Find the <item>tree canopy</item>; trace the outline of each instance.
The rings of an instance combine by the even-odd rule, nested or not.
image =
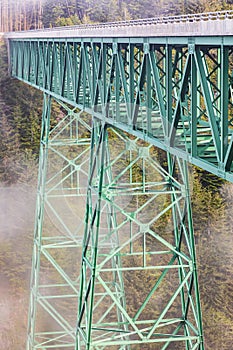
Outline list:
[[[161,15],[178,15],[202,12],[228,10],[233,8],[233,0],[223,0],[219,1],[213,0],[208,1],[202,0],[175,0],[105,0],[24,0],[1,0],[0,9],[0,32],[19,30],[24,30],[77,24],[103,22],[154,17]]]
[[[233,285],[232,278],[233,273],[232,262],[232,230],[233,226],[232,207],[233,190],[231,185],[226,185],[215,176],[208,174],[202,170],[193,167],[191,179],[193,187],[192,203],[196,240],[205,336],[206,350],[214,349],[231,350],[233,341],[232,318],[233,309],[232,302]],[[212,0],[175,0],[48,0],[0,0],[0,31],[22,30],[66,25],[112,21],[135,19],[165,15],[176,15],[233,9],[233,0],[224,1]],[[0,180],[1,186],[10,186],[23,183],[36,185],[36,176],[40,136],[40,126],[42,110],[42,95],[36,90],[32,89],[21,82],[9,78],[7,74],[7,57],[6,48],[1,41],[0,46]],[[30,267],[32,238],[32,223],[25,222],[24,227],[14,226],[14,235],[10,236],[2,231],[0,237],[0,277],[5,289],[10,291],[4,300],[9,310],[9,315],[1,330],[0,342],[5,350],[9,350],[15,348],[23,350],[26,332],[26,316],[28,300],[28,283],[26,275]],[[35,209],[31,210],[27,218],[33,218]],[[142,287],[142,281],[138,280],[138,290]],[[162,161],[162,152],[158,152]],[[13,201],[19,201],[20,196]],[[132,304],[138,299],[134,298]]]

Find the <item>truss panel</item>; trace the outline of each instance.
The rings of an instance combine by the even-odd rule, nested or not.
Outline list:
[[[79,111],[70,108],[61,102],[52,108],[56,118],[51,116],[51,98],[45,95],[42,122],[38,191],[32,268],[27,349],[73,349],[75,342],[75,330],[79,283],[77,271],[80,265],[83,223],[82,218],[84,214],[86,185],[88,169],[91,128],[89,117]]]
[[[233,182],[232,166],[233,152],[232,123],[232,45],[230,37],[134,38],[85,38],[9,39],[11,70],[13,76],[45,92],[41,139],[38,194],[32,272],[27,350],[56,348],[108,350],[169,349],[204,350],[201,317],[186,160]],[[59,103],[59,112],[56,123],[50,117],[52,97]],[[153,144],[167,153],[164,167],[159,164]],[[78,319],[75,306],[79,298]],[[87,193],[85,187],[83,178],[87,178]],[[91,121],[86,112],[93,116]],[[83,195],[87,199],[84,206]]]
[[[200,305],[196,271],[195,253],[186,163],[168,155],[168,167],[166,171],[159,165],[154,147],[111,128],[96,119],[93,123],[89,179],[88,183],[85,232],[83,242],[82,265],[77,331],[76,350],[93,349],[174,349],[203,349]]]
[[[233,99],[232,95],[233,54],[231,38],[220,37],[186,38],[149,38],[106,38],[28,39],[10,39],[11,69],[12,75],[70,104],[95,113],[96,117],[140,137],[165,150],[232,182],[233,181],[232,168],[233,148],[232,123]]]

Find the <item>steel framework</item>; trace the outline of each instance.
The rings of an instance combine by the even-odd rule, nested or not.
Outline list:
[[[141,348],[203,350],[201,316],[186,160],[233,182],[232,164],[233,148],[232,37],[212,37],[81,38],[27,39],[17,38],[9,40],[12,75],[44,91],[45,98],[42,128],[39,186],[31,292],[31,305],[29,319],[28,349],[67,348],[86,349],[137,349]],[[58,197],[56,179],[63,192],[61,197],[67,201],[67,190],[79,201],[82,182],[75,180],[80,172],[87,174],[85,154],[90,148],[90,153],[83,244],[77,229],[67,231],[68,225],[51,202],[50,196]],[[69,278],[59,263],[59,254],[53,257],[49,249],[72,248],[81,256],[80,277],[78,282],[77,261]],[[42,315],[36,311],[41,306],[60,327],[38,332],[35,325],[40,323]],[[53,281],[44,284],[40,266],[43,255],[59,274]],[[62,107],[63,113],[55,127],[49,121],[51,98],[56,99]],[[46,223],[44,215],[46,205],[63,228],[62,237]],[[79,299],[77,327],[69,312],[69,301],[59,302],[65,297]],[[166,165],[161,167],[153,145],[167,153]],[[72,292],[57,293],[60,279],[65,290],[71,288]],[[68,166],[62,165],[56,159],[59,155]],[[78,130],[83,131],[86,127],[85,138],[80,137]],[[50,151],[53,167],[47,166]],[[58,138],[68,131],[70,137]],[[92,120],[88,121],[88,116],[79,110],[92,115]],[[54,307],[50,300],[58,300]],[[61,305],[67,310],[60,311]],[[65,216],[70,223],[70,216]]]
[[[37,205],[32,266],[27,349],[48,349],[53,348],[60,349],[64,348],[73,349],[75,334],[76,315],[71,311],[77,308],[79,281],[77,270],[80,263],[78,257],[81,253],[83,225],[82,221],[86,190],[85,179],[88,173],[88,158],[90,146],[90,123],[87,116],[80,111],[71,108],[59,101],[60,111],[56,114],[57,118],[51,118],[51,97],[45,95],[42,121]]]
[[[204,349],[202,334],[201,317],[195,258],[195,253],[187,174],[186,163],[168,155],[168,170],[164,170],[158,163],[154,147],[109,127],[106,123],[94,119],[93,124],[91,154],[87,196],[86,221],[83,243],[82,265],[77,330],[77,338],[76,349],[141,349],[144,345],[148,349]]]
[[[233,182],[232,166],[233,148],[232,125],[232,80],[233,72],[232,37],[218,37],[210,38],[206,37],[158,38],[94,38],[40,39],[10,39],[11,65],[12,75],[67,103],[95,114],[98,118],[149,141],[156,146]]]

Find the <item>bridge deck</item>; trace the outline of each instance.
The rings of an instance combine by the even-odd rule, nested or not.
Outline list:
[[[126,26],[125,22],[119,23],[79,27],[58,28],[47,30],[12,33],[5,35],[9,40],[12,75],[54,97],[94,114],[98,118],[145,139],[159,147],[183,158],[209,171],[233,182],[233,36],[233,19],[199,20],[194,22],[146,24],[144,23]]]

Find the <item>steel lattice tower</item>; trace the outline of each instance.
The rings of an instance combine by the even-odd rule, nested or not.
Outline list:
[[[81,27],[8,34],[10,70],[13,76],[43,91],[45,97],[42,125],[39,180],[32,275],[28,341],[28,350],[54,348],[109,350],[167,349],[204,350],[203,338],[187,166],[186,161],[233,183],[233,64],[233,47],[232,36],[228,29],[232,27],[233,19],[212,20],[198,21],[194,16],[186,18],[188,23],[172,23],[172,19],[165,19],[162,25],[147,21]],[[169,31],[168,36],[164,32],[165,23]],[[204,35],[203,28],[207,29],[208,35]],[[54,99],[59,107],[51,104]]]
[[[79,265],[78,261],[81,254],[82,236],[82,222],[84,199],[86,188],[84,184],[88,171],[88,157],[90,145],[90,123],[86,115],[71,108],[60,101],[55,110],[56,118],[51,118],[51,98],[45,94],[42,121],[39,173],[36,218],[34,240],[29,317],[27,349],[73,348],[75,336],[74,332],[76,321],[76,315],[72,310],[76,309],[79,285],[77,270]]]
[[[131,138],[101,122],[94,120],[93,125],[84,238],[83,247],[76,349],[134,349],[146,345],[155,349],[185,349],[203,349],[201,333],[201,318],[196,269],[196,264],[186,163],[169,155],[167,170],[163,169],[156,159],[155,149],[139,140]]]
[[[122,132],[95,118],[91,120],[87,115],[59,102],[62,112],[55,122],[50,118],[51,110],[51,98],[45,95],[42,126],[38,193],[31,287],[31,296],[29,322],[28,349],[74,348],[75,340],[76,306],[79,295],[79,303],[76,342],[76,349],[132,349],[143,344],[158,349],[174,348],[174,343],[182,348],[193,349],[202,349],[200,301],[198,291],[194,243],[186,163],[180,159],[167,155],[166,171],[158,162],[158,151],[152,146],[139,139]],[[84,212],[84,200],[87,185],[86,215],[83,238],[76,211]],[[80,257],[82,256],[80,281],[79,282]]]

